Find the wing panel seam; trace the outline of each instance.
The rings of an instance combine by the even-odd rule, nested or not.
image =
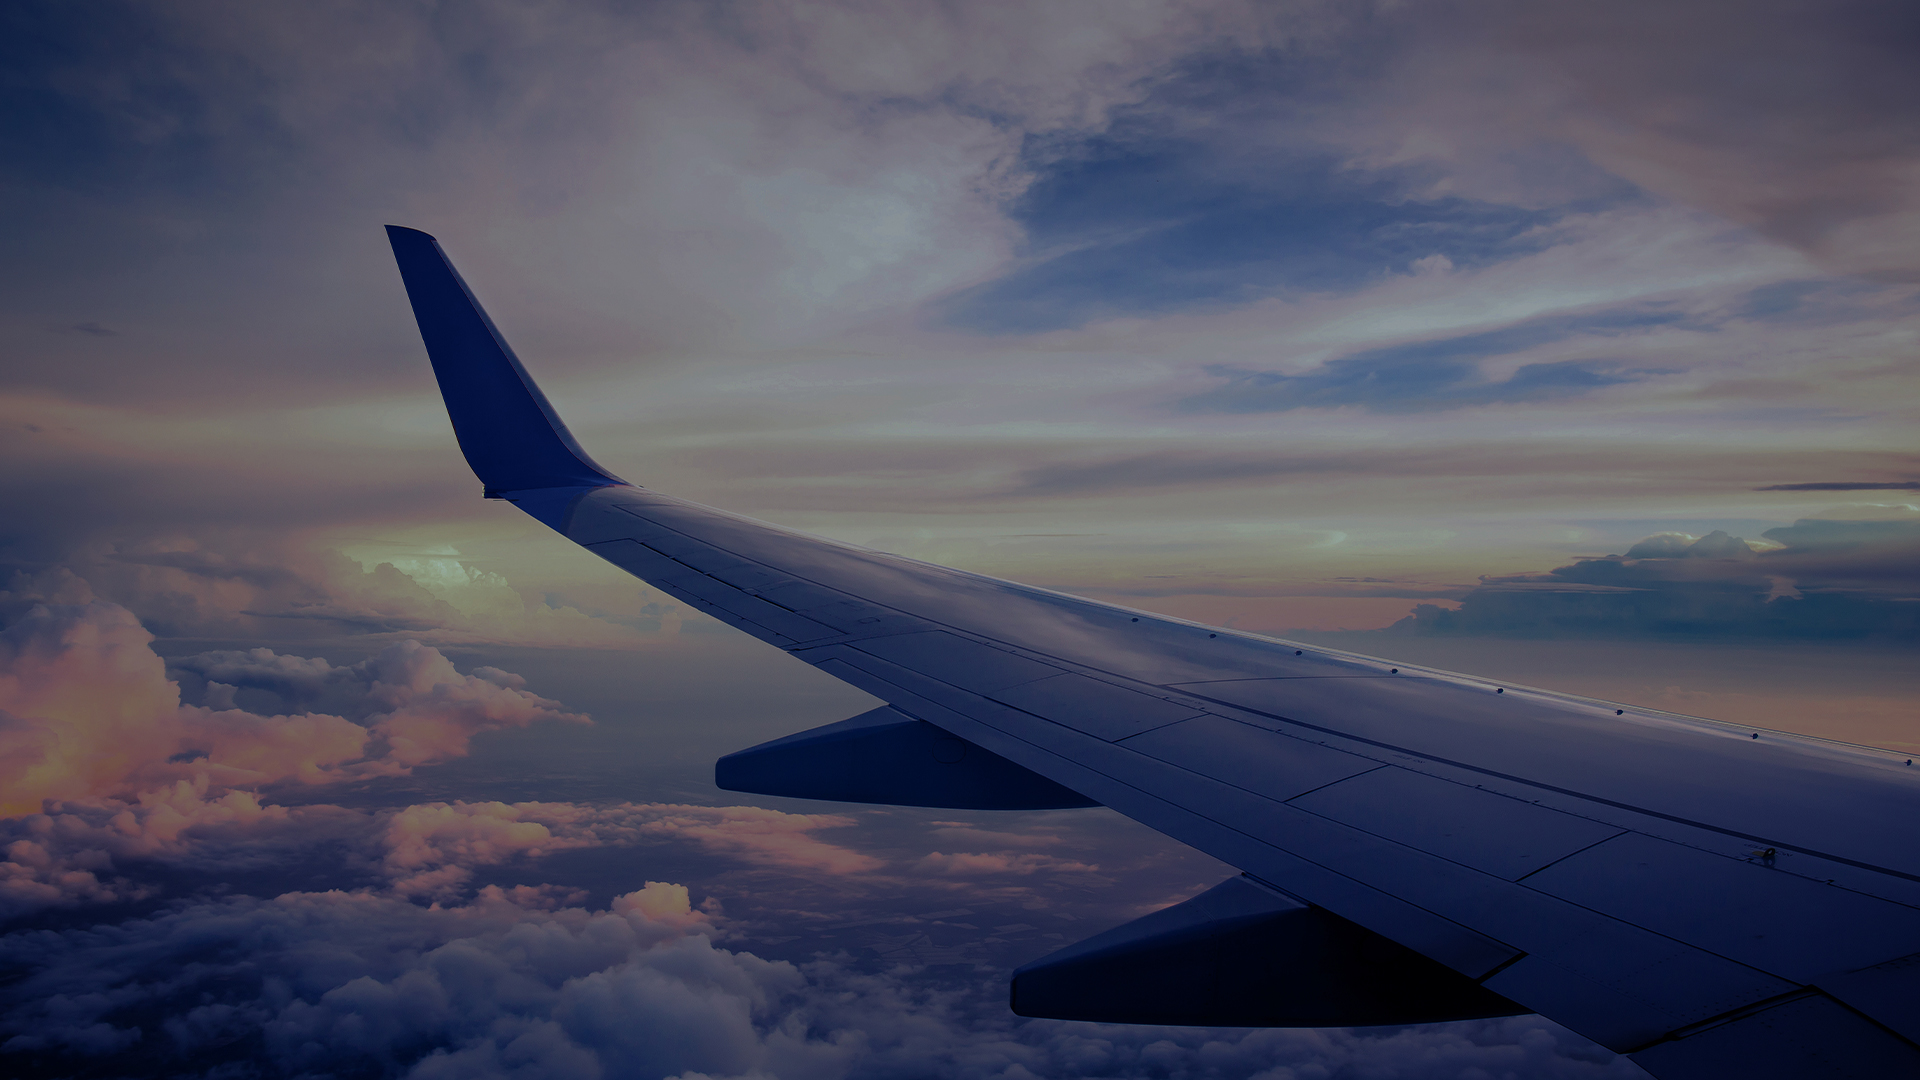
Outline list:
[[[1797,852],[1856,868],[1920,883],[1920,876],[1799,845],[1792,844],[1610,799],[1540,782],[1366,737],[1347,733],[1227,701],[1195,694],[1199,698],[1220,707],[1237,710],[1365,745],[1534,788],[1735,838]],[[1836,884],[1832,886],[1912,908],[1914,905]]]

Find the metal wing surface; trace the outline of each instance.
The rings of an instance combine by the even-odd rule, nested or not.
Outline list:
[[[920,730],[1046,787],[1032,802],[947,802],[934,805],[1104,805],[1242,869],[1248,876],[1203,896],[1189,914],[1090,941],[1024,970],[1031,1013],[1075,1016],[1075,995],[1115,986],[1113,971],[1157,963],[1220,1001],[1216,1008],[1085,1007],[1086,1018],[1176,1018],[1195,1023],[1373,1023],[1536,1011],[1669,1078],[1920,1076],[1920,777],[1905,756],[1800,736],[1642,710],[1209,627],[830,541],[620,482],[582,453],[430,236],[389,226],[394,249],[461,446],[488,490],[653,586],[888,703],[890,709],[840,725],[811,751],[856,772]],[[1248,996],[1319,984],[1357,1001],[1349,1010],[1248,1002]],[[1418,1000],[1387,1002],[1385,983]]]

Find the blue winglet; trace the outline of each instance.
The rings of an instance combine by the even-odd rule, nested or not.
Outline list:
[[[416,319],[463,454],[491,498],[510,491],[546,488],[595,487],[626,483],[593,461],[574,439],[431,235],[411,228],[387,225],[387,231]]]

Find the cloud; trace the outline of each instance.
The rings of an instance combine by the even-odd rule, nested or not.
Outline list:
[[[951,854],[933,851],[922,857],[913,867],[915,872],[958,876],[991,875],[1029,875],[1039,872],[1053,873],[1099,873],[1098,865],[1033,853],[981,853],[955,852]]]
[[[1099,125],[1114,105],[1139,97],[1138,79],[1190,48],[1256,22],[1241,5],[1063,3],[1043,9],[792,5],[750,0],[717,13],[684,1],[625,8],[578,2],[532,11],[484,3],[441,17],[360,1],[288,15],[246,11],[208,0],[155,9],[116,4],[83,21],[51,4],[33,8],[34,47],[11,48],[14,102],[0,131],[15,188],[54,212],[21,248],[42,274],[20,280],[63,321],[100,320],[124,330],[119,340],[60,342],[21,358],[16,379],[74,397],[190,401],[210,383],[180,384],[181,368],[236,375],[219,393],[268,401],[297,387],[338,402],[375,387],[424,389],[424,369],[390,362],[417,352],[393,276],[365,273],[384,254],[369,221],[406,220],[444,235],[484,295],[556,298],[569,314],[527,327],[531,342],[586,346],[594,358],[674,355],[689,345],[781,341],[901,309],[991,273],[1015,238],[996,202],[1025,183],[1016,155],[1026,134]],[[218,334],[196,323],[208,306],[172,274],[183,257],[229,288]],[[59,246],[79,228],[101,243],[105,258],[78,260]],[[121,381],[80,379],[62,366],[83,357],[123,372]],[[65,292],[92,266],[94,306]],[[263,251],[252,222],[278,220],[273,251]]]
[[[1880,475],[1866,454],[1827,457],[1812,433],[1861,404],[1885,410],[1898,335],[1912,297],[1847,292],[1847,282],[1672,195],[1635,188],[1581,150],[1595,95],[1635,91],[1597,79],[1582,97],[1552,68],[1555,51],[1588,47],[1554,28],[1600,20],[1605,53],[1642,65],[1625,27],[1659,22],[1651,8],[1506,20],[1476,6],[1416,5],[1361,16],[1338,5],[1193,3],[945,9],[743,3],[714,16],[696,4],[475,6],[438,16],[362,2],[273,15],[195,1],[157,9],[110,5],[86,20],[44,4],[16,42],[22,108],[1,112],[28,225],[6,294],[25,342],[6,413],[44,430],[5,427],[9,504],[21,510],[0,557],[28,570],[67,565],[162,634],[289,642],[374,632],[438,643],[636,644],[651,621],[575,587],[539,588],[470,542],[498,526],[472,498],[373,220],[405,220],[437,230],[579,432],[660,488],[843,532],[943,530],[1034,476],[1033,494],[1113,494],[1139,483],[1207,506],[1171,505],[1153,517],[1297,519],[1462,508],[1585,504],[1605,470],[1636,476],[1646,457],[1767,438],[1777,458],[1730,487],[1810,475]],[[349,565],[292,547],[406,531],[427,521],[443,528],[416,549],[458,548],[466,579]],[[1545,318],[1636,307],[1727,312],[1724,329],[1583,334],[1503,352]],[[1509,472],[1410,490],[1388,475],[1491,417]],[[940,305],[993,289],[1036,327],[1078,321],[1080,331],[956,335]],[[1275,431],[1256,407],[1363,426]],[[1544,449],[1592,466],[1508,482]],[[1744,63],[1688,18],[1689,42],[1714,64]],[[1228,494],[1295,478],[1298,501],[1229,498]],[[1845,333],[1813,333],[1793,318],[1829,316],[1846,300]],[[1214,408],[1170,416],[1160,405],[1225,389]],[[1314,471],[1360,446],[1381,468]],[[120,336],[47,332],[90,321]],[[1855,35],[1807,16],[1810,36]]]
[[[82,606],[38,606],[0,634],[0,708],[14,718],[6,732],[8,810],[37,809],[43,801],[130,796],[141,790],[184,781],[215,790],[289,782],[320,784],[403,774],[414,767],[464,754],[470,739],[479,732],[554,720],[581,722],[585,719],[515,685],[516,679],[492,668],[461,675],[439,651],[412,641],[396,642],[362,663],[337,667],[320,660],[278,656],[269,650],[205,653],[176,661],[177,669],[195,676],[214,705],[184,703],[161,658],[150,650],[151,634],[124,608],[98,601]],[[276,692],[287,711],[262,716],[221,702],[241,686]],[[340,704],[340,713],[292,711],[298,701]]]
[[[1761,491],[1854,491],[1897,490],[1920,491],[1920,481],[1890,481],[1884,482],[1862,481],[1825,481],[1772,485],[1754,489]]]
[[[1716,0],[1688,5],[1685,11],[1640,0],[1598,8],[1494,1],[1405,7],[1377,25],[1383,63],[1364,66],[1342,96],[1349,109],[1324,109],[1317,130],[1345,138],[1365,160],[1428,166],[1452,189],[1524,196],[1559,186],[1580,190],[1596,171],[1656,197],[1695,205],[1807,251],[1844,273],[1866,273],[1913,280],[1913,147],[1901,134],[1913,121],[1914,75],[1903,62],[1912,22],[1898,2],[1862,0],[1816,9],[1793,2],[1757,7]]]
[[[577,848],[674,840],[787,873],[856,874],[878,870],[882,860],[816,839],[814,831],[852,824],[845,816],[784,813],[764,808],[621,803],[597,808],[567,803],[432,802],[378,815],[323,804],[276,806],[261,794],[407,775],[422,766],[464,757],[475,735],[547,722],[586,723],[586,718],[525,690],[521,677],[486,665],[462,674],[436,649],[408,640],[388,645],[368,660],[350,666],[256,649],[213,651],[164,661],[150,649],[151,635],[123,608],[97,601],[70,607],[38,606],[0,634],[0,781],[6,792],[0,823],[0,915],[67,903],[143,899],[157,890],[128,873],[127,861],[162,859],[204,865],[256,861],[285,864],[328,844],[356,849],[398,895],[451,899],[465,894],[475,868]]]
[[[790,813],[748,806],[714,807],[672,804],[616,804],[598,807],[567,803],[472,803],[411,805],[390,816],[386,822],[384,869],[402,896],[453,898],[463,894],[475,868],[568,849],[668,840],[684,841],[753,866],[778,868],[793,873],[852,875],[872,873],[886,864],[878,858],[821,841],[811,834],[818,829],[850,827],[854,820],[840,815]]]
[[[1674,532],[1659,533],[1641,540],[1630,547],[1624,557],[1629,560],[1648,559],[1701,558],[1725,560],[1752,559],[1758,551],[1782,545],[1759,544],[1731,536],[1720,529],[1703,536]]]
[[[1024,261],[989,282],[958,293],[941,303],[944,320],[955,327],[990,333],[1028,333],[1081,326],[1098,318],[1157,314],[1189,307],[1240,304],[1269,296],[1355,290],[1393,273],[1429,267],[1474,267],[1536,251],[1552,242],[1541,229],[1555,216],[1538,210],[1455,198],[1411,199],[1398,177],[1344,169],[1331,159],[1280,160],[1254,177],[1225,173],[1204,143],[1128,131],[1122,122],[1051,160],[1029,164],[1037,178],[1009,211],[1026,230]]]
[[[756,1022],[804,983],[794,967],[715,949],[704,934],[712,926],[680,886],[651,883],[600,911],[521,904],[528,896],[493,889],[467,908],[427,909],[390,898],[348,893],[289,893],[272,900],[239,899],[120,924],[94,936],[17,935],[5,941],[10,961],[35,967],[34,990],[16,998],[5,1053],[33,1072],[59,1061],[170,1063],[203,1070],[247,1062],[286,1075],[374,1067],[394,1076],[411,1066],[414,1075],[669,1076],[700,1067],[737,1076],[766,1054]]]
[[[1166,1029],[1019,1020],[1003,1012],[978,1016],[972,996],[925,983],[910,971],[864,972],[835,959],[792,965],[714,946],[710,922],[680,886],[652,882],[601,910],[551,905],[529,891],[490,890],[465,907],[424,908],[383,896],[336,892],[290,893],[268,900],[235,897],[114,925],[0,938],[0,956],[23,976],[0,991],[9,1004],[2,1052],[15,1068],[41,1075],[60,1069],[217,1072],[242,1066],[290,1076],[362,1071],[417,1077],[741,1076],[877,1080],[912,1077],[1167,1076],[1197,1069],[1222,1077],[1313,1077],[1349,1070],[1436,1079],[1472,1071],[1563,1079],[1639,1076],[1638,1071],[1534,1017],[1381,1032]]]
[[[451,547],[425,557],[395,554],[359,562],[335,549],[352,544],[328,543],[302,529],[234,531],[215,526],[180,532],[167,530],[109,541],[81,537],[45,558],[26,560],[0,595],[0,614],[16,614],[44,596],[64,595],[68,579],[82,579],[87,595],[110,595],[160,636],[202,639],[270,638],[290,642],[363,635],[405,636],[448,645],[495,641],[605,648],[632,648],[680,627],[678,606],[636,582],[617,578],[597,591],[596,602],[575,602],[560,592],[523,593],[500,574],[480,569]]]
[[[1637,542],[1625,554],[1583,559],[1544,573],[1489,577],[1461,599],[1457,610],[1424,603],[1386,632],[1425,634],[1532,634],[1548,636],[1683,636],[1713,638],[1886,638],[1905,641],[1920,635],[1920,511],[1904,505],[1844,508],[1764,532],[1764,542],[1750,542],[1718,530],[1699,537],[1683,533],[1660,533]]]
[[[1677,327],[1700,328],[1682,312],[1639,306],[1585,315],[1543,317],[1488,331],[1366,350],[1327,361],[1316,370],[1296,375],[1216,366],[1209,373],[1228,379],[1226,386],[1181,400],[1179,408],[1202,412],[1279,412],[1308,407],[1360,406],[1378,412],[1408,412],[1576,396],[1603,387],[1639,381],[1671,370],[1627,367],[1621,361],[1582,359],[1521,364],[1503,379],[1491,379],[1482,373],[1479,361],[1581,338],[1611,339],[1638,331]]]
[[[1081,859],[1046,853],[1045,849],[1060,847],[1065,841],[1057,830],[1034,826],[1021,831],[989,829],[971,822],[931,822],[931,842],[951,846],[964,845],[973,850],[929,851],[913,862],[912,873],[953,878],[996,878],[1029,876],[1035,874],[1072,875],[1084,882],[1080,875],[1100,875],[1101,866]],[[1097,881],[1111,881],[1110,877],[1093,879]]]
[[[1631,478],[1636,499],[1692,499],[1720,494],[1767,468],[1806,458],[1805,454],[1755,444],[1686,448],[1689,469],[1683,476],[1671,469],[1676,447],[1657,441],[1629,447],[1589,438],[1547,438],[1526,431],[1511,441],[1484,440],[1454,429],[1410,428],[1384,433],[1359,445],[1337,428],[1290,428],[1261,433],[1258,447],[1246,447],[1249,437],[1060,440],[1012,455],[1000,447],[974,451],[966,472],[1007,476],[990,494],[1017,499],[1044,497],[1066,506],[1065,499],[1146,493],[1170,501],[1224,488],[1271,489],[1284,482],[1284,499],[1295,506],[1314,501],[1315,510],[1280,517],[1282,522],[1379,514],[1378,501],[1409,505],[1411,526],[1454,513],[1455,500],[1470,490],[1477,513],[1551,498],[1561,514],[1598,500],[1619,501],[1624,477]],[[1873,452],[1863,459],[1896,467],[1908,463],[1908,454]],[[1336,495],[1366,484],[1370,498],[1325,498],[1331,485]],[[1245,520],[1212,511],[1209,525]],[[921,507],[903,491],[900,506]],[[830,460],[821,469],[853,467]]]
[[[353,815],[328,806],[291,808],[262,803],[259,792],[276,786],[302,788],[405,775],[420,766],[463,756],[478,733],[553,721],[585,722],[585,718],[524,690],[518,677],[487,667],[463,675],[438,651],[411,641],[396,642],[362,663],[342,666],[260,650],[203,653],[175,661],[200,702],[187,701],[150,645],[152,637],[124,607],[92,601],[73,605],[39,605],[0,633],[0,788],[5,791],[0,832],[8,858],[0,866],[0,906],[15,912],[61,903],[138,898],[154,891],[117,871],[125,860],[185,856],[204,838],[238,830],[257,848],[339,839]],[[236,707],[233,698],[246,690],[275,708],[252,711]]]

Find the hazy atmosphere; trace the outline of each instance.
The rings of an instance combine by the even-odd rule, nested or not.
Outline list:
[[[1920,751],[1920,65],[1920,14],[1888,3],[653,2],[13,4],[0,16],[5,364],[0,367],[0,1001],[0,1072],[20,1076],[731,1078],[1638,1078],[1639,1069],[1540,1017],[1356,1031],[1155,1028],[1020,1019],[1004,1005],[1010,968],[1215,884],[1235,871],[1106,810],[973,814],[745,797],[712,787],[715,756],[872,707],[872,700],[622,574],[504,503],[484,501],[454,442],[381,225],[433,232],[580,439],[609,468],[646,487],[889,551],[1188,618],[1695,715]]]

